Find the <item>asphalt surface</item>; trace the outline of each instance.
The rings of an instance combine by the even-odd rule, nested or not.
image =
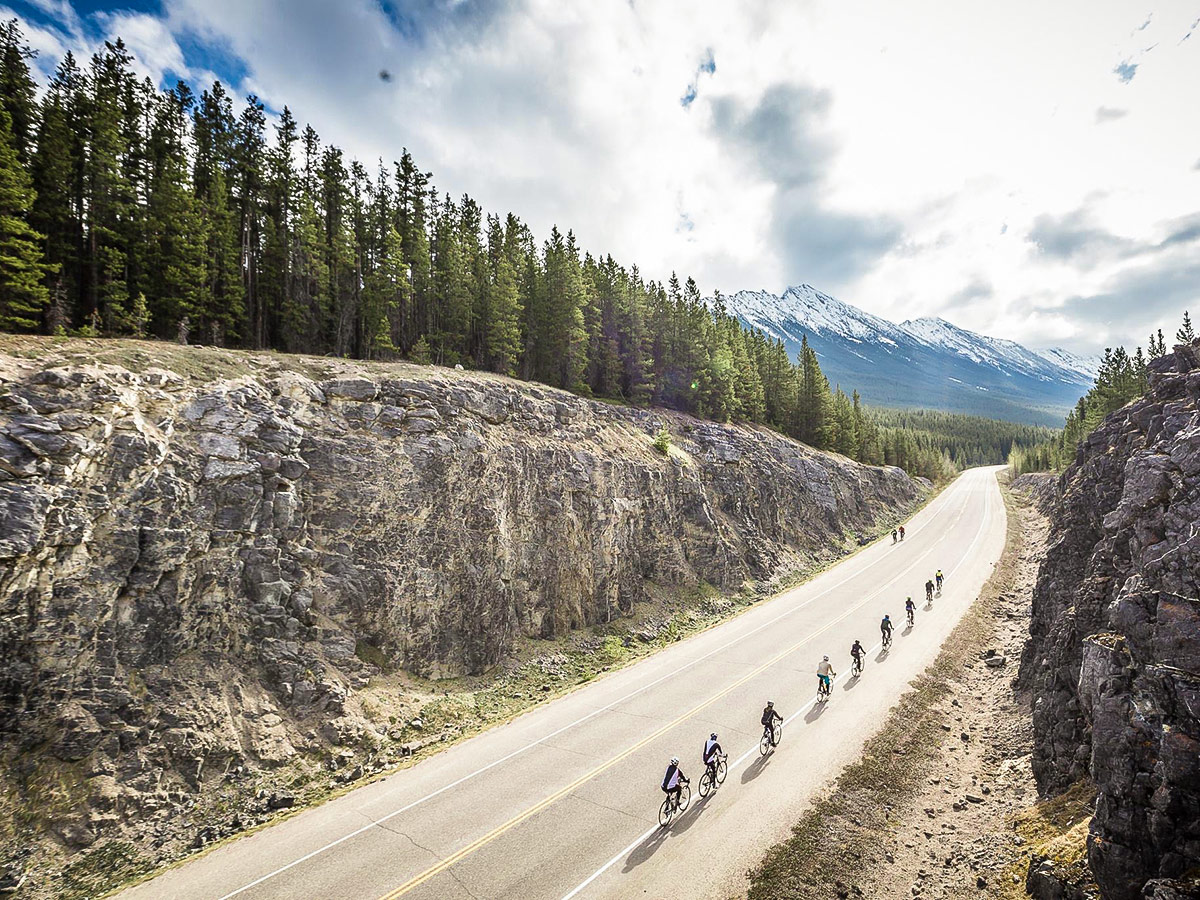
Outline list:
[[[564,900],[571,897],[728,897],[744,889],[746,871],[857,754],[911,680],[925,668],[993,570],[1004,546],[1006,519],[993,468],[968,470],[909,523],[904,543],[878,542],[810,581],[718,626],[382,780],[218,849],[121,894],[121,898],[363,898]],[[691,805],[668,829],[658,826],[659,784],[671,756],[678,755],[692,786]],[[714,729],[728,754],[729,774],[722,788],[701,800],[698,790],[703,742]],[[781,744],[765,757],[759,755],[759,715],[768,698],[786,718]],[[830,701],[815,703],[816,665],[828,653],[839,673]],[[858,637],[869,650],[865,672],[850,678],[849,646]],[[943,594],[927,607],[923,585],[940,566],[946,576]],[[879,622],[886,611],[897,624],[890,652],[881,652]],[[904,625],[904,599],[909,594],[919,604],[914,629]]]

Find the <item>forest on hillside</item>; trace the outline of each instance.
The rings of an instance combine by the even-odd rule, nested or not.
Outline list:
[[[1138,346],[1132,355],[1122,347],[1106,349],[1093,386],[1078,402],[1065,421],[1063,429],[1048,440],[1032,442],[1021,438],[1008,454],[1008,463],[1016,475],[1034,471],[1060,471],[1075,461],[1078,444],[1100,424],[1106,416],[1145,394],[1148,389],[1148,361],[1167,354],[1166,340],[1159,329],[1148,341],[1148,353]],[[1189,344],[1197,337],[1189,313],[1185,309],[1181,325],[1176,332],[1175,341],[1179,344]]]
[[[515,214],[487,214],[471,197],[442,195],[406,149],[397,161],[368,168],[296,121],[287,106],[273,116],[253,94],[237,107],[220,81],[196,94],[183,81],[166,90],[135,74],[133,58],[120,40],[109,42],[84,65],[67,52],[47,85],[39,88],[29,67],[34,57],[14,18],[0,29],[0,330],[95,336],[141,336],[221,346],[465,366],[531,380],[617,402],[668,407],[706,418],[763,424],[817,447],[941,480],[969,462],[1001,462],[1024,426],[965,424],[970,417],[918,421],[866,411],[857,393],[832,390],[807,342],[794,362],[780,342],[745,327],[726,311],[718,293],[706,299],[693,279],[671,276],[665,284],[644,278],[637,267],[581,250],[572,232],[554,228],[541,243]]]

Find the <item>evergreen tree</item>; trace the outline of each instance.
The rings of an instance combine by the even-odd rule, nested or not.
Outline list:
[[[38,127],[39,109],[36,94],[36,86],[29,69],[29,60],[36,58],[36,52],[29,48],[20,31],[17,19],[11,18],[0,27],[0,106],[10,114],[11,143],[22,165],[28,165],[35,135]]]
[[[40,247],[43,237],[28,224],[28,215],[35,198],[30,177],[21,162],[15,147],[11,130],[11,117],[6,110],[0,109],[0,329],[11,331],[38,331],[50,297],[42,280],[47,270]]]
[[[146,236],[152,291],[151,319],[156,333],[164,337],[175,335],[182,319],[188,319],[191,333],[203,341],[211,339],[214,313],[205,299],[208,239],[207,228],[192,190],[186,147],[188,112],[192,102],[191,91],[181,82],[157,101],[148,144],[150,167]],[[130,331],[131,327],[123,304],[110,304],[107,319],[109,330]]]
[[[1177,330],[1176,337],[1176,341],[1181,344],[1189,344],[1194,341],[1196,336],[1191,322],[1189,313],[1186,309],[1183,314],[1183,319],[1181,327]]]

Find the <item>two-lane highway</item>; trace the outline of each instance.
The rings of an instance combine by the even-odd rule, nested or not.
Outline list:
[[[991,573],[1004,545],[1006,519],[993,468],[968,470],[909,523],[904,543],[878,542],[814,579],[731,620],[396,774],[223,847],[121,894],[125,898],[414,898],[538,898],[664,896],[727,897],[742,888],[745,872],[856,754],[911,680],[924,669]],[[693,785],[692,805],[669,829],[658,828],[659,782],[672,755],[678,755]],[[701,749],[713,730],[729,754],[730,772],[723,788],[703,800],[698,797]],[[782,744],[765,759],[758,755],[759,714],[769,698],[787,719]],[[815,704],[816,666],[827,653],[840,673],[829,703]],[[848,678],[850,645],[857,637],[871,650],[862,678]],[[947,577],[943,595],[928,607],[923,584],[940,567]],[[898,625],[890,653],[879,650],[879,622],[886,611]],[[904,627],[904,598],[911,595],[918,604],[915,628]]]

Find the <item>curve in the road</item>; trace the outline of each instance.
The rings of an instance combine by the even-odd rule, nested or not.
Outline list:
[[[675,678],[714,655],[753,636],[825,598],[862,573],[855,572],[821,590],[811,598],[784,611],[750,630],[595,710],[401,807],[221,896],[218,900],[229,900],[255,888],[434,798],[479,776],[621,704],[667,680]],[[842,615],[806,636],[752,672],[610,760],[469,845],[386,895],[391,900],[401,896],[482,847],[513,827],[590,780],[696,713],[715,702],[751,678],[796,650],[877,597],[918,566],[935,551],[929,547],[907,567]],[[922,524],[907,529],[909,538],[920,533],[926,526]],[[962,517],[965,509],[959,508],[955,517],[956,524]]]
[[[645,831],[573,889],[563,896],[562,900],[572,900],[585,890],[588,886],[614,865],[631,853],[663,826],[657,824]],[[954,575],[969,556],[984,533],[990,498],[985,503],[985,513],[969,548],[962,558],[950,571],[947,580]],[[784,720],[781,725],[785,727],[791,722],[814,707],[821,699],[817,694]],[[733,772],[758,751],[758,744],[754,744],[728,765],[728,771]],[[874,655],[882,646],[882,641],[878,641],[867,651],[866,656]],[[843,673],[834,677],[831,682],[835,685],[847,676]]]

